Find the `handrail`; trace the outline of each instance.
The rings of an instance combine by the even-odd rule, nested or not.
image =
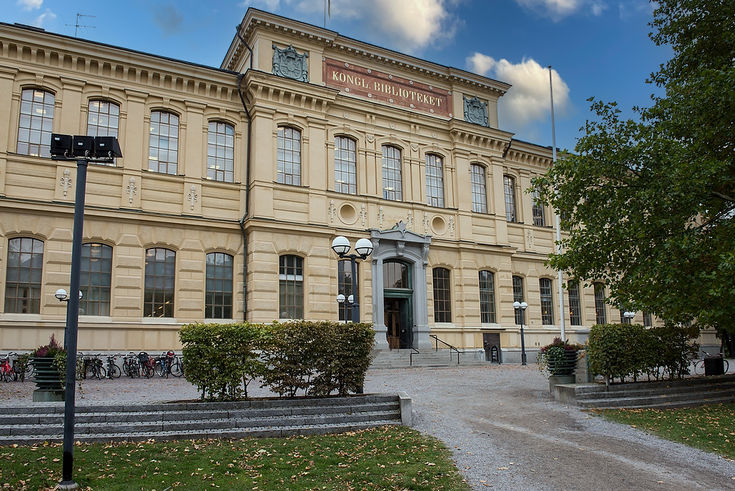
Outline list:
[[[442,340],[441,340],[435,335],[429,335],[429,337],[434,339],[436,342],[435,349],[438,353],[438,343],[441,343],[449,348],[450,352],[450,360],[452,356],[450,351],[454,350],[457,354],[457,363],[459,366],[460,362],[460,353],[459,349]]]
[[[419,350],[412,346],[410,346],[409,359],[409,366],[412,366],[412,359],[414,354],[420,354]]]

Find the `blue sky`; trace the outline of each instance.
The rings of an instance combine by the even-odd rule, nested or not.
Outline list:
[[[416,56],[434,62],[476,72],[514,85],[500,102],[500,128],[515,133],[515,138],[551,146],[548,65],[553,65],[557,146],[572,149],[589,114],[589,97],[618,102],[626,115],[632,115],[631,107],[650,105],[650,94],[659,91],[644,80],[672,55],[668,47],[655,47],[648,37],[653,6],[646,0],[331,0],[331,14],[326,27],[343,35]],[[250,6],[320,26],[324,24],[324,0],[126,0],[0,0],[0,21],[40,26],[49,31],[74,36],[77,13],[95,17],[80,17],[79,24],[93,27],[79,29],[77,37],[206,65],[219,66],[234,35],[235,27]]]

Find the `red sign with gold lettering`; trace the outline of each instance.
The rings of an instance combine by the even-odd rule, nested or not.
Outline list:
[[[323,65],[323,78],[327,86],[337,88],[350,94],[399,106],[447,117],[450,113],[451,97],[449,91],[418,82],[336,60],[325,58]]]

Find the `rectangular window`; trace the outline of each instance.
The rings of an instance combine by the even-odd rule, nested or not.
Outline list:
[[[144,317],[173,317],[174,309],[175,273],[175,252],[164,248],[151,248],[146,250],[145,269],[144,312]]]
[[[356,183],[356,144],[354,140],[346,137],[339,136],[335,138],[335,153],[334,157],[335,171],[335,191],[340,193],[353,194],[357,194]]]
[[[496,323],[496,316],[494,292],[494,273],[490,271],[485,271],[479,271],[480,310],[482,323]]]
[[[509,222],[517,222],[515,195],[515,185],[514,178],[506,175],[507,176],[503,176],[504,188],[504,194],[506,214],[506,220]]]
[[[487,213],[486,179],[485,169],[482,165],[472,164],[471,169],[472,205],[472,211],[480,213]]]
[[[513,298],[514,302],[524,302],[524,297],[523,278],[519,276],[512,276]],[[525,318],[525,311],[521,309],[515,309],[515,322],[517,325],[524,324]]]
[[[207,162],[207,178],[218,181],[227,182],[234,182],[234,127],[228,123],[220,122],[209,122],[208,131]]]
[[[28,237],[9,239],[8,244],[8,249],[5,292],[5,313],[40,313],[41,286],[44,248],[43,241]]]
[[[552,290],[552,280],[547,278],[542,278],[539,281],[542,319],[542,325],[554,325]]]
[[[151,111],[149,143],[149,171],[177,175],[178,151],[179,121],[178,116],[169,112],[157,111]]]
[[[579,282],[574,281],[570,281],[568,284],[568,292],[570,315],[570,321],[571,325],[581,325],[581,306],[580,299]]]
[[[644,310],[643,315],[643,323],[644,327],[653,327],[652,316],[650,312],[645,312]]]
[[[285,127],[278,127],[277,166],[277,182],[297,186],[301,186],[301,132],[295,128]]]
[[[385,145],[382,147],[383,157],[382,174],[383,182],[383,198],[389,200],[402,201],[402,187],[401,150],[395,147]]]
[[[426,179],[427,203],[429,206],[440,207],[444,207],[443,171],[443,165],[442,158],[436,155],[428,154],[426,157]]]
[[[22,89],[17,146],[17,153],[25,155],[50,157],[50,144],[53,127],[55,96],[50,92],[39,89]]]
[[[434,307],[434,322],[451,322],[451,303],[450,280],[449,270],[444,268],[433,268],[433,285]]]
[[[603,284],[599,283],[595,283],[594,286],[595,308],[596,316],[596,324],[606,324],[605,297],[605,288]]]
[[[233,301],[233,257],[228,254],[216,252],[206,254],[206,275],[205,308],[205,318],[210,319],[232,319]]]
[[[119,115],[120,110],[118,105],[111,102],[99,100],[89,100],[88,113],[87,136],[105,136],[118,137]],[[114,160],[111,162],[98,162],[98,164],[115,166]]]
[[[349,297],[353,295],[352,286],[352,279],[351,260],[340,260],[338,263],[338,293],[344,295],[345,301],[339,305],[339,320],[344,321],[352,321],[352,311],[351,307],[354,303],[354,296],[352,304],[349,300]],[[359,270],[356,266],[357,294],[359,296]]]
[[[303,319],[304,315],[303,310],[303,258],[293,255],[285,255],[279,257],[279,317],[283,319]]]
[[[539,201],[539,195],[538,191],[534,190],[531,194],[532,203],[533,225],[542,227],[545,226],[545,219],[544,208],[543,204]]]
[[[112,260],[112,247],[98,243],[88,243],[82,245],[80,275],[80,289],[82,296],[80,303],[80,315],[110,316],[110,308]]]

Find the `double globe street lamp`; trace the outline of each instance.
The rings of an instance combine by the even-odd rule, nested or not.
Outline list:
[[[525,315],[525,311],[529,305],[525,302],[520,302],[516,301],[512,304],[517,314],[520,309],[520,320],[521,350],[521,361],[522,365],[527,365],[527,359],[525,349],[524,330],[523,323]]]
[[[349,305],[351,297],[351,322],[360,322],[359,302],[357,293],[357,272],[356,259],[364,260],[373,253],[373,243],[368,239],[364,238],[358,239],[354,246],[355,253],[349,254],[351,247],[349,240],[343,236],[338,236],[333,241],[331,247],[334,252],[338,255],[340,259],[349,259],[351,264],[351,274],[352,290],[353,294],[347,299]],[[341,303],[345,301],[344,295],[340,294],[338,297],[338,303],[342,299]]]

